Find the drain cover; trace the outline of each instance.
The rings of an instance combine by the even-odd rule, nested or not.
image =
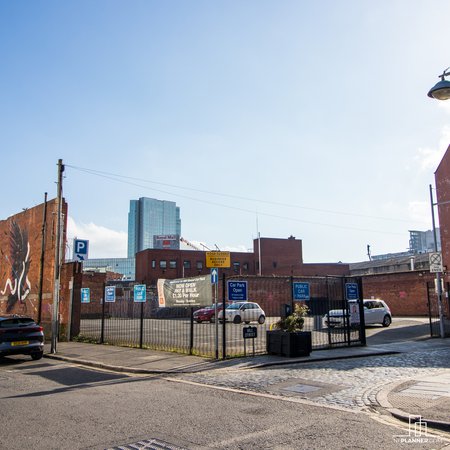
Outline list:
[[[138,442],[119,446],[106,449],[104,450],[189,450],[184,448],[176,446],[166,442],[155,439],[150,439],[148,440],[142,440]]]
[[[284,390],[297,393],[309,393],[314,392],[321,389],[320,387],[302,384],[298,384],[296,385],[295,385],[283,388],[283,390]]]

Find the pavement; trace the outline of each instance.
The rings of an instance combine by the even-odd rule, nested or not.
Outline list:
[[[419,341],[407,341],[362,347],[347,347],[313,351],[309,357],[291,358],[263,355],[223,360],[213,360],[200,357],[152,350],[75,342],[61,342],[57,344],[56,353],[50,353],[50,347],[46,346],[45,357],[110,371],[146,375],[154,374],[184,377],[188,380],[218,386],[285,395],[297,395],[318,403],[388,413],[410,424],[425,423],[430,427],[450,432],[450,339],[428,339]],[[323,395],[316,394],[313,390],[323,390]]]

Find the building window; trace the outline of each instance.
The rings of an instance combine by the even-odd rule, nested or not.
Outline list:
[[[202,270],[203,268],[203,262],[201,261],[197,261],[196,266],[196,267],[198,270]]]
[[[239,273],[240,271],[240,263],[238,262],[234,262],[233,265],[233,269],[235,273]]]
[[[245,263],[243,263],[243,269],[246,271],[248,271],[249,267],[249,263],[247,262]]]
[[[159,265],[161,269],[166,269],[167,267],[167,261],[165,260],[160,260],[160,261]]]
[[[154,270],[156,267],[156,260],[152,260],[151,265],[151,266]]]
[[[177,264],[176,260],[170,260],[169,264],[169,268],[174,269],[177,267]]]
[[[273,263],[273,268],[277,268],[277,263],[278,262],[274,261],[273,261],[272,265]]]
[[[191,269],[191,262],[187,260],[186,259],[183,263],[183,267],[186,269]]]

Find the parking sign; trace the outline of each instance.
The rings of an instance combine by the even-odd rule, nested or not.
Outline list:
[[[81,288],[81,303],[90,303],[90,288]]]
[[[134,288],[134,302],[138,302],[142,303],[146,302],[146,285],[135,285]]]
[[[89,241],[87,240],[74,239],[73,254],[73,259],[76,261],[83,261],[87,259],[88,259],[88,253]]]
[[[106,286],[105,289],[105,302],[115,302],[116,298],[115,290],[115,286]]]

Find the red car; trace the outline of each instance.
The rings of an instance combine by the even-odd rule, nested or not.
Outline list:
[[[198,323],[203,323],[201,322],[207,321],[211,323],[214,323],[215,319],[215,305],[212,305],[205,307],[198,310],[194,312],[193,316],[195,321]],[[223,308],[223,304],[221,303],[217,303],[217,312],[220,312]]]

